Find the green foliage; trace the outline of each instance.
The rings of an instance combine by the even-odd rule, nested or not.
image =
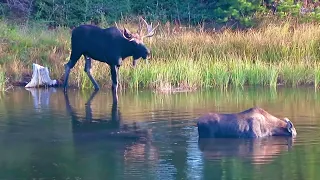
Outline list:
[[[249,23],[252,16],[256,11],[262,10],[260,5],[260,1],[254,0],[250,1],[240,0],[229,0],[231,1],[218,0],[212,8],[213,10],[213,19],[217,20],[217,22],[226,22],[232,20],[240,21],[244,23],[244,24],[248,24]]]
[[[32,6],[31,19],[40,20],[54,26],[59,25],[73,26],[92,21],[100,23],[105,19],[109,22],[117,21],[126,18],[139,15],[143,15],[150,19],[164,21],[162,22],[177,20],[186,24],[195,25],[204,21],[208,22],[223,23],[231,22],[233,23],[237,22],[246,25],[250,25],[254,13],[266,9],[261,4],[260,0],[231,0],[227,1],[223,0],[210,1],[206,0],[151,0],[147,1],[133,0],[79,0],[75,1],[67,0],[34,0]],[[3,15],[7,14],[6,11],[10,9],[6,3],[0,3],[0,9]],[[21,13],[21,11],[26,11],[25,14],[28,15],[28,9],[26,6],[25,9],[21,9],[17,14]]]
[[[65,0],[35,0],[34,18],[38,20],[43,20],[47,21],[53,25],[62,25],[73,26],[78,25],[82,23],[91,21],[96,22],[101,22],[104,17],[101,16],[109,17],[107,19],[112,21],[120,19],[121,15],[128,15],[129,10],[130,6],[130,1],[124,0],[111,1],[97,0],[79,0],[75,1]]]
[[[279,16],[281,18],[294,17],[299,18],[298,21],[303,22],[309,22],[316,21],[320,21],[320,8],[315,6],[311,6],[307,8],[303,7],[303,3],[302,2],[298,2],[296,3],[292,0],[288,0],[281,2],[277,7],[277,16]]]
[[[131,19],[141,14],[150,20],[158,20],[164,22],[177,20],[183,24],[196,25],[205,22],[217,26],[226,25],[248,27],[253,26],[258,14],[266,15],[272,7],[274,0],[217,0],[213,1],[205,0],[150,0],[146,1],[134,0],[79,0],[75,1],[67,0],[33,0],[16,10],[9,1],[0,2],[0,16],[12,16],[12,19],[16,19],[15,16],[21,16],[30,20],[42,21],[47,24],[53,26],[76,26],[83,23],[93,22],[99,24],[113,23],[115,21]],[[305,21],[309,21],[320,20],[320,8],[312,8],[304,9],[308,12],[301,16],[302,1],[284,0],[277,4],[276,15],[281,18],[290,16],[301,17]],[[23,0],[14,0],[18,2]]]
[[[284,1],[279,4],[277,8],[277,14],[281,17],[285,17],[289,15],[296,16],[297,16],[301,13],[299,13],[301,7],[301,3],[296,3],[295,5],[294,1],[290,1],[286,0],[288,1]]]

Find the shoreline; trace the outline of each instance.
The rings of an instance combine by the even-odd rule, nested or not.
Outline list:
[[[135,69],[131,68],[132,57],[125,59],[119,71],[119,89],[148,89],[163,92],[181,92],[207,88],[228,89],[229,87],[236,88],[242,88],[246,86],[262,86],[267,88],[313,86],[316,90],[320,84],[320,55],[319,51],[320,30],[316,24],[302,24],[290,29],[290,21],[283,24],[273,24],[250,31],[233,31],[227,30],[222,32],[200,33],[189,31],[184,31],[173,36],[161,32],[145,43],[152,52],[152,58],[147,63],[140,59]],[[31,79],[32,64],[36,63],[49,68],[50,78],[63,82],[64,66],[70,55],[70,33],[66,29],[60,28],[53,32],[45,29],[35,29],[31,27],[22,28],[18,26],[8,28],[8,24],[0,21],[0,35],[6,40],[0,42],[0,91],[10,86],[22,86]],[[71,71],[68,86],[81,89],[91,89],[92,85],[84,70],[83,56],[79,61]],[[111,87],[110,71],[107,64],[96,61],[92,61],[91,73],[101,88],[106,89]]]
[[[175,93],[180,93],[195,92],[203,90],[218,89],[226,91],[231,90],[229,89],[236,90],[243,90],[253,88],[260,88],[265,89],[276,90],[284,88],[297,88],[301,89],[306,88],[311,88],[315,89],[316,92],[318,88],[319,87],[315,87],[315,83],[302,83],[298,85],[294,86],[286,85],[282,83],[278,82],[276,86],[265,85],[251,85],[245,84],[241,87],[235,86],[230,83],[227,88],[209,87],[177,87],[155,88],[139,88],[141,89],[127,87],[123,89],[120,84],[119,89],[119,91],[133,90],[144,91],[144,90],[151,91],[158,93],[168,94]],[[24,88],[24,86],[28,84],[28,82],[24,82],[12,81],[14,82],[10,82],[6,83],[5,89],[7,89],[3,91],[6,91],[16,87],[23,88]],[[57,80],[58,84],[51,86],[47,86],[33,87],[37,89],[58,88],[59,89],[63,88],[63,82],[59,80]],[[69,83],[68,85],[68,89],[79,90],[94,90],[92,87],[83,89],[80,87],[78,87],[74,84]],[[105,91],[111,90],[111,84],[110,87],[102,86],[100,90]],[[33,88],[28,88],[28,89],[32,89]]]

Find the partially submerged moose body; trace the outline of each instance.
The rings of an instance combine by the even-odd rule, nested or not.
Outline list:
[[[143,18],[141,18],[147,26],[147,35],[142,35],[142,26],[140,22],[138,33],[131,33],[125,27],[123,31],[116,27],[110,27],[105,29],[92,25],[81,25],[73,29],[71,40],[71,53],[69,62],[65,65],[64,92],[67,88],[70,71],[75,65],[81,56],[84,55],[85,59],[85,66],[84,70],[87,74],[91,82],[93,83],[95,90],[99,90],[99,86],[93,77],[90,72],[91,66],[91,58],[103,62],[107,63],[110,67],[112,82],[112,87],[113,101],[118,102],[117,90],[118,86],[118,70],[122,63],[122,60],[129,56],[133,56],[133,66],[136,66],[136,61],[140,58],[146,59],[150,56],[150,51],[143,43],[143,39],[146,37],[150,37],[154,35],[154,30],[158,27],[159,23],[154,29],[151,22],[150,26]]]
[[[242,138],[257,138],[271,136],[287,136],[296,137],[297,133],[295,128],[291,121],[287,118],[280,119],[270,114],[264,110],[258,107],[255,107],[238,113],[230,114],[209,113],[198,118],[197,121],[198,130],[199,138],[214,138],[212,137],[221,138],[229,137]]]

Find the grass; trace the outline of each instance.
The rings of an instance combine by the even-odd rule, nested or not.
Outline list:
[[[155,37],[149,39],[145,42],[152,50],[154,58],[147,63],[141,59],[135,69],[131,68],[131,58],[126,60],[120,70],[119,80],[121,89],[155,89],[167,91],[176,88],[190,89],[205,88],[215,88],[226,89],[230,87],[242,88],[246,86],[264,86],[276,89],[278,85],[294,87],[302,85],[313,85],[317,90],[320,80],[320,71],[319,64],[320,30],[316,24],[295,24],[288,21],[278,24],[270,23],[256,29],[244,31],[236,31],[226,30],[222,32],[210,32],[200,33],[191,29],[174,35],[167,33],[161,26]],[[27,26],[10,25],[4,21],[0,21],[0,64],[4,70],[0,72],[0,77],[7,78],[11,81],[20,81],[25,73],[32,74],[32,63],[37,63],[49,67],[52,78],[62,79],[64,72],[64,65],[68,60],[70,53],[70,29],[60,28],[50,32],[38,24]],[[71,72],[69,83],[83,89],[94,88],[84,72],[84,62],[82,58]],[[94,61],[92,68],[92,74],[102,87],[111,87],[110,72],[107,65]],[[0,78],[0,87],[4,85]]]
[[[5,89],[5,83],[6,81],[4,69],[0,66],[0,91],[4,91]]]

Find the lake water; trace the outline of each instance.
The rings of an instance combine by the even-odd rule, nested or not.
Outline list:
[[[122,91],[119,95],[119,102],[117,106],[112,105],[112,96],[109,90],[100,91],[96,94],[88,91],[69,90],[67,96],[59,89],[31,89],[17,88],[8,92],[0,93],[0,180],[41,179],[70,179],[86,179],[90,180],[103,179],[145,179],[150,180],[157,179],[161,180],[182,179],[198,180],[203,179],[227,179],[302,180],[315,180],[320,178],[320,93],[311,88],[283,89],[274,90],[262,89],[228,90],[229,91],[211,90],[183,93],[166,94],[149,91]],[[194,119],[205,113],[214,111],[223,113],[238,112],[254,106],[259,106],[274,115],[280,117],[287,116],[294,124],[298,134],[295,139],[280,138],[267,138],[258,140],[240,139],[213,139],[199,142]]]

